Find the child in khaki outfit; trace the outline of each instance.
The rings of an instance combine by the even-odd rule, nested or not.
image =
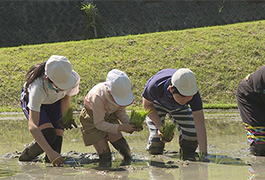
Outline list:
[[[131,162],[131,155],[129,146],[123,136],[121,132],[122,131],[129,133],[131,133],[134,131],[140,131],[134,127],[136,126],[129,124],[130,120],[128,115],[126,113],[125,108],[133,103],[133,95],[131,91],[131,84],[129,79],[127,75],[123,72],[116,69],[112,69],[108,74],[105,82],[100,83],[94,86],[88,93],[85,98],[84,102],[84,106],[80,114],[81,130],[85,146],[93,145],[97,152],[99,156],[99,167],[107,168],[111,166],[111,154],[110,149],[108,145],[108,141],[112,144],[115,149],[117,149],[124,158],[121,165],[129,165]]]

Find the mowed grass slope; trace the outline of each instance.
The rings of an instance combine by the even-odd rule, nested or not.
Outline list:
[[[20,91],[25,79],[25,75],[29,67],[34,64],[45,61],[53,54],[62,55],[66,56],[72,64],[74,70],[78,72],[81,76],[80,91],[78,95],[72,98],[72,104],[76,110],[80,110],[84,98],[88,91],[96,84],[105,80],[107,73],[114,68],[125,71],[131,80],[133,93],[135,98],[134,104],[127,109],[141,106],[142,99],[141,94],[147,80],[158,71],[165,68],[189,68],[195,73],[197,80],[197,84],[203,100],[204,106],[210,108],[219,107],[236,107],[236,102],[235,93],[239,82],[248,74],[254,71],[264,64],[265,36],[265,21],[257,21],[230,25],[200,28],[176,31],[161,32],[138,35],[130,35],[121,37],[117,37],[69,42],[23,46],[0,49],[0,111],[17,111],[20,107],[19,99],[20,95]]]

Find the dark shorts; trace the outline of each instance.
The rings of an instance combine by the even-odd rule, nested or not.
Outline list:
[[[265,98],[264,94],[258,93],[253,90],[246,80],[244,80],[240,82],[236,95],[237,95],[237,102],[240,115],[244,124],[247,135],[248,142],[250,142],[252,147],[251,153],[255,154],[259,154],[259,151],[258,153],[260,147],[264,148],[265,142],[265,104],[263,101],[264,97]],[[258,145],[257,148],[253,146]]]
[[[263,101],[264,100],[265,96],[264,94],[257,93],[253,91],[251,87],[246,80],[242,80],[244,81],[241,81],[238,87],[236,95],[237,99],[237,103],[240,114],[241,117],[243,122],[249,125],[254,126],[265,126],[265,105]]]
[[[39,126],[46,123],[51,123],[55,129],[63,129],[63,128],[59,126],[58,121],[62,116],[61,107],[61,100],[58,101],[52,104],[42,104],[41,107],[40,113]],[[21,107],[27,119],[29,119],[29,109],[27,106],[28,102],[28,98],[25,92],[24,93],[24,88],[23,86],[21,93],[20,102],[21,100]]]

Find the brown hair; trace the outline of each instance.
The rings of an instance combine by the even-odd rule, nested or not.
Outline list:
[[[45,62],[34,64],[36,65],[31,66],[29,70],[26,75],[26,83],[25,88],[24,88],[26,93],[28,94],[28,91],[27,90],[29,86],[33,81],[39,77],[43,77],[44,76],[45,68],[46,60]]]

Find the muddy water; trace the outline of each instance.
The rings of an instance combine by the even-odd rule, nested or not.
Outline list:
[[[101,180],[120,179],[159,179],[196,180],[217,180],[230,179],[235,180],[250,179],[265,179],[265,157],[255,157],[248,154],[248,146],[245,133],[237,110],[218,111],[214,110],[205,110],[206,122],[208,138],[208,149],[210,162],[192,162],[179,160],[177,134],[171,143],[166,144],[164,155],[149,155],[145,150],[148,133],[146,129],[142,132],[130,134],[124,134],[131,147],[133,155],[133,161],[131,166],[122,167],[118,166],[121,161],[121,156],[111,147],[113,158],[112,168],[107,171],[101,171],[93,169],[98,165],[98,158],[93,147],[84,147],[79,130],[75,129],[65,132],[62,154],[65,159],[65,165],[62,167],[51,167],[51,165],[41,162],[41,155],[37,162],[18,162],[17,157],[24,148],[26,144],[30,142],[32,138],[27,129],[27,122],[18,115],[0,115],[0,156],[0,178],[3,179],[62,179],[67,180],[80,179],[97,179]]]

